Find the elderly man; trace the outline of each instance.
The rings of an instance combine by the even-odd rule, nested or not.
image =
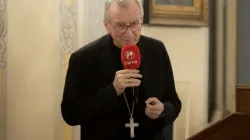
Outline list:
[[[132,139],[141,140],[165,140],[162,130],[165,126],[173,123],[178,116],[181,109],[181,102],[176,92],[171,64],[168,54],[163,43],[160,41],[140,34],[142,26],[143,12],[142,8],[138,0],[107,0],[105,4],[104,25],[108,34],[92,42],[81,48],[72,54],[70,60],[65,83],[64,92],[61,108],[62,115],[66,123],[73,126],[77,125],[81,125],[81,140],[128,140]],[[130,44],[136,44],[140,50],[141,58],[141,66],[137,69],[124,69],[120,58],[122,46]]]

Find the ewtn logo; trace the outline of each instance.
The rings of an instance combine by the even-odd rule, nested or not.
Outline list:
[[[135,58],[135,53],[132,51],[126,51],[125,55],[127,60],[131,60]]]
[[[133,60],[135,57],[135,53],[134,52],[130,50],[131,51],[126,51],[125,56],[127,61],[125,61],[125,65],[130,65],[133,64],[131,65],[136,64],[139,62],[137,60]]]

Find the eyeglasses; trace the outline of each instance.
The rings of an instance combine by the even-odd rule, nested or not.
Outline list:
[[[117,22],[113,25],[113,29],[114,28],[116,33],[121,34],[123,34],[127,31],[128,27],[132,30],[131,31],[135,32],[136,31],[140,30],[142,26],[142,23],[136,22],[129,24],[131,25],[126,25],[125,23]],[[110,22],[109,23],[112,25]]]

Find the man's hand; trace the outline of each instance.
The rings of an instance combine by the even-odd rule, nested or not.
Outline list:
[[[154,97],[150,98],[144,103],[146,103],[146,107],[145,112],[148,117],[152,119],[156,119],[163,113],[164,109],[164,104],[156,98]]]
[[[113,82],[113,84],[117,93],[117,95],[121,95],[124,92],[125,88],[130,87],[132,87],[139,86],[141,82],[142,81],[137,78],[142,78],[142,76],[143,75],[139,74],[139,70],[133,69],[134,70],[128,69],[124,69],[126,70],[121,70],[116,72],[115,78]]]

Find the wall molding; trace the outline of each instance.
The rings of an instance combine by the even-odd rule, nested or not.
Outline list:
[[[191,99],[191,94],[190,90],[191,84],[189,81],[182,81],[176,80],[175,83],[176,90],[180,99],[182,102],[182,109],[178,117],[175,121],[173,128],[173,140],[182,140],[186,139],[190,137],[190,117],[191,103],[190,105]]]
[[[3,98],[3,84],[4,86],[3,79],[4,81],[3,69],[6,65],[6,60],[5,62],[4,56],[6,51],[7,45],[7,28],[8,30],[7,23],[7,5],[6,0],[0,0],[0,140],[4,139],[3,138],[4,133],[3,130],[3,115],[4,117],[3,110],[4,101]]]
[[[7,23],[7,5],[6,0],[0,0],[0,67],[5,67],[6,63],[6,61],[4,59],[4,55],[6,51],[7,45],[7,28],[8,30]]]
[[[61,90],[59,91],[63,91],[66,74],[68,66],[68,62],[71,54],[75,51],[76,51],[78,44],[78,31],[77,33],[78,27],[78,1],[76,0],[60,0],[60,47],[61,55],[60,64],[61,62],[60,68],[61,78],[60,78],[62,83]],[[61,139],[64,140],[74,140],[74,128],[66,124],[62,117],[61,118],[60,122],[61,132]]]
[[[77,0],[61,0],[60,5],[60,37],[61,45],[60,43],[61,48],[61,52],[62,54],[73,53],[77,48]]]

